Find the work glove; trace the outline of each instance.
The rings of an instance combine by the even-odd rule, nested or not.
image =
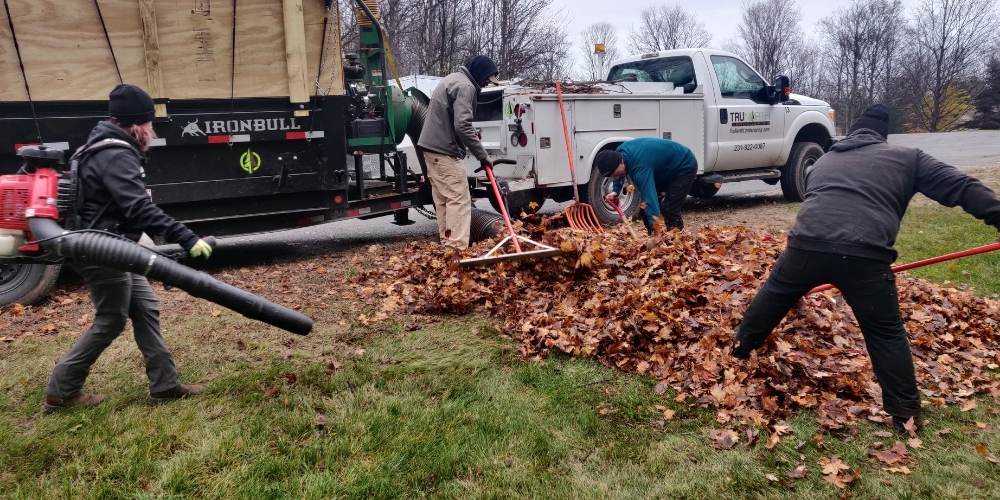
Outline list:
[[[213,252],[213,247],[207,242],[203,239],[199,239],[191,248],[189,251],[189,255],[194,258],[203,258],[208,259]]]

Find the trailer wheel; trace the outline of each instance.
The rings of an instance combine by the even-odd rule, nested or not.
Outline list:
[[[0,264],[0,306],[18,303],[25,305],[37,304],[47,297],[57,281],[60,271],[61,265],[25,264]]]
[[[604,197],[612,191],[613,179],[602,175],[597,168],[592,168],[591,177],[585,189],[581,193],[582,201],[591,204],[601,223],[605,225],[620,224],[621,220],[617,212],[604,202]],[[637,191],[629,193],[621,193],[619,199],[619,205],[627,219],[632,219],[639,210],[640,198]]]
[[[799,142],[794,144],[787,163],[782,170],[780,182],[784,197],[789,201],[797,202],[803,200],[806,192],[806,174],[809,168],[825,153],[820,145],[812,142]]]
[[[530,189],[510,192],[506,197],[508,213],[512,219],[520,218],[521,214],[533,215],[540,210],[545,201],[544,195],[539,190]],[[490,204],[497,213],[501,212],[491,188],[488,198]],[[500,191],[504,191],[503,186]]]
[[[696,181],[692,186],[690,191],[690,195],[697,198],[706,199],[710,198],[717,194],[721,188],[721,185],[719,185],[701,182]]]

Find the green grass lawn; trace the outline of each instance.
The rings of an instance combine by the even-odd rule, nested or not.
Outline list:
[[[929,409],[922,449],[914,450],[910,476],[888,473],[866,452],[879,440],[890,447],[895,439],[876,436],[881,427],[864,423],[856,434],[822,435],[821,446],[812,437],[819,431],[811,414],[803,413],[791,420],[793,431],[772,450],[765,449],[766,433],[751,447],[744,434],[735,449],[720,452],[708,446],[707,432],[718,427],[711,412],[690,409],[654,392],[652,380],[606,368],[587,360],[556,358],[540,364],[521,360],[514,343],[497,333],[483,317],[447,318],[414,331],[393,324],[377,330],[339,321],[357,312],[315,311],[323,321],[311,337],[288,343],[289,337],[224,312],[219,318],[168,317],[165,328],[184,380],[207,383],[210,391],[201,397],[160,406],[148,406],[139,353],[127,335],[117,341],[95,367],[87,388],[110,396],[101,407],[46,416],[39,411],[43,388],[52,365],[73,340],[69,335],[23,339],[0,346],[0,496],[25,498],[194,496],[217,498],[442,497],[508,497],[831,498],[843,493],[822,479],[817,461],[835,455],[861,470],[861,478],[846,491],[856,498],[987,498],[1000,496],[1000,468],[976,453],[977,442],[1000,454],[1000,435],[976,425],[1000,426],[994,402],[984,397],[972,412]],[[976,234],[978,221],[945,210],[913,206],[900,239],[901,262],[990,241],[996,236],[987,229]],[[963,261],[958,269],[927,277],[969,283],[985,294],[1000,291],[997,260]],[[805,479],[789,479],[785,473],[804,463],[809,471]],[[656,404],[676,409],[675,419],[663,422]]]
[[[996,242],[998,235],[996,229],[986,225],[958,208],[948,209],[937,206],[915,205],[910,207],[904,221],[897,245],[900,263],[908,262]],[[987,254],[965,258],[909,271],[911,275],[941,282],[947,281],[957,284],[970,286],[981,295],[995,296],[1000,295],[1000,251]]]

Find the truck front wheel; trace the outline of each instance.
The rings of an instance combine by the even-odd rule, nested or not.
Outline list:
[[[16,303],[27,305],[36,304],[46,298],[56,283],[60,271],[61,265],[25,264],[10,264],[0,263],[0,306]]]
[[[612,191],[613,179],[603,176],[597,168],[593,168],[590,179],[585,190],[581,194],[582,201],[591,204],[601,223],[605,225],[621,224],[621,219],[615,209],[604,202],[604,197]],[[619,205],[627,220],[631,220],[639,210],[640,198],[636,190],[630,193],[622,192],[619,197]]]
[[[803,200],[806,192],[806,175],[809,169],[825,153],[820,145],[812,142],[798,142],[793,145],[788,161],[782,170],[780,182],[783,195],[789,201],[798,202]]]

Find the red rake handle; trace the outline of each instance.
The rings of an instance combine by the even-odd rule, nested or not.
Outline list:
[[[620,218],[623,223],[627,223],[627,221],[624,214],[619,205],[616,201],[610,201],[609,203],[614,209],[616,211]]]
[[[492,166],[486,163],[483,167],[491,186],[502,216],[514,247],[516,253],[521,253],[521,248],[506,208],[506,204],[502,196],[495,178],[493,172]]]
[[[576,180],[574,158],[568,125],[568,121],[566,116],[561,87],[561,82],[557,79],[555,83],[557,100],[561,118],[565,145],[568,158],[571,180],[573,186],[574,200],[576,203],[580,203],[580,199]]]
[[[893,266],[891,270],[895,273],[926,266],[938,263],[970,256],[987,253],[1000,250],[1000,242],[996,242],[990,244],[952,253],[899,265]],[[813,289],[805,295],[808,295],[832,289],[835,287],[831,284],[826,284]]]

